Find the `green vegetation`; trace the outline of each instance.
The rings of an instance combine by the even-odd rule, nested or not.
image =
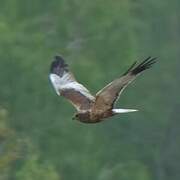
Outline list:
[[[180,168],[180,132],[179,109],[180,105],[179,90],[180,86],[179,55],[180,38],[179,33],[180,23],[179,0],[166,1],[162,0],[140,1],[123,0],[119,1],[110,1],[96,0],[92,1],[82,0],[1,0],[0,7],[0,143],[0,180],[83,180],[180,180]],[[159,57],[158,63],[142,76],[125,91],[117,106],[127,108],[135,108],[141,110],[137,113],[118,116],[109,121],[94,125],[83,124],[70,120],[75,110],[67,101],[62,98],[57,97],[48,80],[49,66],[54,55],[59,53],[64,56],[78,80],[88,87],[93,94],[113,79],[119,76],[136,60],[142,60],[150,55]]]

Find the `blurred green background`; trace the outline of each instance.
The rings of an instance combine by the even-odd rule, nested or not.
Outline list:
[[[179,59],[180,53],[180,0],[152,0],[146,1],[138,0],[18,0],[0,0],[0,180],[140,180],[180,180],[180,121],[179,116],[180,100],[179,96],[180,82],[180,63]],[[75,110],[66,100],[57,96],[48,80],[49,66],[55,54],[62,54],[77,78],[81,82],[94,94],[102,87],[115,78],[120,76],[135,60],[142,60],[150,55],[158,58],[158,63],[151,69],[138,78],[123,94],[117,105],[119,107],[140,109],[139,113],[125,114],[121,115],[99,124],[89,125],[74,121],[71,118]]]

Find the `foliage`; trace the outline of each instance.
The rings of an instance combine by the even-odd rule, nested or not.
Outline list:
[[[179,87],[179,49],[180,43],[179,32],[180,24],[179,20],[180,14],[178,9],[180,5],[179,0],[167,1],[160,0],[144,1],[134,1],[130,0],[110,1],[96,0],[92,1],[84,0],[29,0],[1,0],[0,13],[0,150],[0,179],[4,180],[13,179],[18,180],[25,179],[58,179],[89,180],[93,179],[102,180],[117,179],[128,180],[132,179],[147,180],[179,180],[179,144],[179,114],[178,110],[179,104],[178,91]],[[139,113],[120,116],[96,125],[85,125],[71,120],[74,109],[62,98],[56,96],[48,80],[49,65],[54,55],[60,53],[64,56],[78,80],[87,86],[94,93],[114,78],[122,74],[134,60],[142,60],[149,55],[158,56],[158,63],[150,70],[140,77],[124,93],[116,106],[133,107],[140,110]]]
[[[19,180],[37,180],[42,179],[47,180],[51,179],[52,180],[60,180],[58,173],[55,171],[53,167],[48,164],[47,165],[39,163],[38,160],[39,159],[35,156],[32,156],[28,157],[25,163],[22,168],[17,174],[16,178]]]

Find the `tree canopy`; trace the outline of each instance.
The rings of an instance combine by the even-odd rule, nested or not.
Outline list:
[[[112,180],[116,179],[125,180],[179,180],[180,176],[178,167],[180,166],[179,139],[180,132],[179,113],[180,100],[178,93],[180,76],[179,69],[180,64],[179,57],[180,53],[179,49],[180,43],[179,33],[180,23],[179,0],[165,1],[161,0],[139,1],[132,0],[110,1],[96,0],[92,1],[84,0],[30,0],[1,0],[0,13],[0,149],[0,179],[5,180],[13,179],[18,180],[39,180],[43,179],[62,180]],[[138,113],[117,116],[101,124],[87,125],[70,120],[75,111],[67,101],[56,95],[48,80],[49,66],[55,54],[62,54],[71,68],[78,80],[91,90],[93,94],[113,79],[120,76],[134,60],[142,60],[148,56],[158,57],[158,63],[151,69],[138,78],[123,94],[117,106],[140,109]]]

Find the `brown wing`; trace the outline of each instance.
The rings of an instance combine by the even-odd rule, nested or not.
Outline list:
[[[62,90],[60,94],[69,100],[72,104],[73,105],[75,106],[78,111],[88,110],[90,109],[92,104],[95,101],[93,101],[84,95],[79,91],[77,91],[74,89],[65,89],[63,90]]]
[[[95,99],[85,87],[81,84],[77,82],[71,72],[69,72],[68,66],[65,62],[63,58],[59,56],[56,56],[54,61],[52,62],[50,70],[50,79],[53,86],[55,90],[58,95],[61,95],[68,99],[74,106],[78,111],[89,110],[91,106]]]
[[[92,111],[99,113],[100,112],[104,112],[108,110],[112,109],[115,102],[128,84],[132,82],[136,77],[138,74],[147,69],[151,67],[151,65],[155,63],[155,58],[148,57],[148,58],[143,61],[143,62],[136,66],[136,61],[123,75],[123,76],[113,81],[109,84],[106,86],[96,94],[96,99],[94,104],[92,108]]]

